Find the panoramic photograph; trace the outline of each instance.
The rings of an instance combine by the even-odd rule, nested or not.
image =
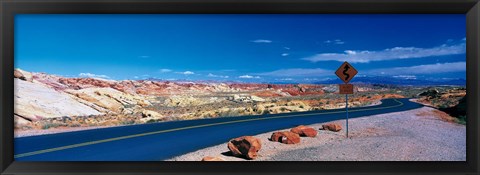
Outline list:
[[[16,161],[466,161],[466,28],[465,15],[407,15],[269,14],[208,14],[102,15],[21,14],[15,16],[14,55],[14,157]]]

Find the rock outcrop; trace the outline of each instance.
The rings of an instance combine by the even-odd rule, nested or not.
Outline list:
[[[14,115],[14,127],[17,128],[21,128],[23,126],[30,124],[31,121],[17,115]]]
[[[465,121],[466,113],[466,88],[456,87],[450,88],[438,87],[440,88],[430,89],[418,94],[419,99],[416,101],[429,106],[431,106],[449,114],[450,116],[455,117],[462,121],[458,121],[462,123]]]
[[[45,118],[53,118],[67,116],[81,116],[98,115],[102,113],[92,108],[77,101],[69,95],[62,92],[56,91],[41,84],[25,81],[18,79],[14,79],[14,96],[15,106],[14,113],[22,117],[31,121],[39,120]]]
[[[254,159],[258,156],[257,152],[261,149],[261,143],[260,139],[250,136],[245,136],[237,138],[236,138],[229,141],[228,145],[227,145],[229,150],[231,151],[232,155],[249,159]]]
[[[142,116],[142,117],[141,121],[145,123],[145,122],[152,121],[164,120],[165,118],[166,117],[157,112],[149,110],[143,110],[141,114]]]
[[[299,135],[299,136],[306,137],[315,137],[317,135],[317,131],[313,128],[302,125],[296,127],[291,129],[290,131]]]
[[[270,140],[276,142],[280,142],[286,144],[296,144],[300,142],[300,136],[297,134],[289,131],[286,131],[282,132],[274,132],[271,137]]]
[[[14,72],[14,78],[17,78],[25,81],[32,82],[33,82],[33,75],[29,72],[24,71],[20,69],[15,69]]]
[[[164,104],[170,107],[177,107],[177,106],[181,107],[194,106],[206,104],[214,102],[217,99],[204,100],[197,98],[194,97],[190,95],[174,95],[172,96],[167,98],[164,102]]]
[[[419,94],[417,95],[420,96],[425,96],[429,98],[434,98],[439,96],[440,92],[436,89],[430,89],[426,91]]]
[[[146,107],[152,104],[144,97],[137,95],[128,94],[117,90],[112,88],[84,88],[86,89],[72,90],[64,90],[68,93],[72,95],[77,98],[85,104],[90,106],[99,110],[105,110],[117,113],[124,111],[124,108],[128,107],[132,107],[136,105],[140,105],[142,107]],[[97,109],[100,107],[101,109]]]

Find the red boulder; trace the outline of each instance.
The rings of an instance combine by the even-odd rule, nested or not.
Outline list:
[[[317,131],[313,128],[302,125],[296,127],[291,129],[290,131],[294,133],[298,134],[303,137],[315,137],[317,135]]]
[[[341,125],[340,125],[336,123],[330,123],[322,125],[322,129],[321,127],[320,130],[327,130],[337,132],[341,130],[342,130],[342,129]]]
[[[271,141],[280,142],[286,144],[295,144],[300,142],[300,137],[298,134],[288,131],[284,131],[286,132],[274,132],[271,137],[270,139]]]
[[[240,157],[244,157],[248,159],[254,159],[257,157],[257,153],[261,148],[261,144],[260,139],[250,136],[245,136],[237,138],[236,138],[229,141],[228,146],[228,148],[234,156]]]

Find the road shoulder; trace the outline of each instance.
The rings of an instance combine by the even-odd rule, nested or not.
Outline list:
[[[256,135],[254,136],[262,140],[262,148],[259,152],[259,157],[254,161],[356,161],[360,160],[371,161],[466,161],[466,126],[458,124],[444,121],[438,116],[438,110],[428,107],[422,107],[422,108],[406,111],[371,116],[352,119],[349,120],[350,138],[346,139],[344,130],[337,132],[318,130],[319,134],[314,138],[302,138],[299,144],[288,145],[276,142],[271,142],[268,139],[274,131]],[[207,156],[217,156],[229,161],[245,161],[245,159],[230,156],[228,153],[227,143],[223,143],[169,159],[167,161],[198,161]],[[345,120],[332,121],[339,124],[345,129]],[[323,123],[307,125],[316,129],[320,128]]]

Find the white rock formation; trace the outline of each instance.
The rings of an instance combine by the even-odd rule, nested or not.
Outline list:
[[[101,114],[101,113],[73,99],[72,97],[65,93],[56,91],[41,84],[34,83],[18,79],[14,79],[14,84],[15,88],[14,95],[14,104],[15,102],[14,113],[23,117],[34,121],[43,118],[52,118],[66,116],[78,116],[97,115]]]

